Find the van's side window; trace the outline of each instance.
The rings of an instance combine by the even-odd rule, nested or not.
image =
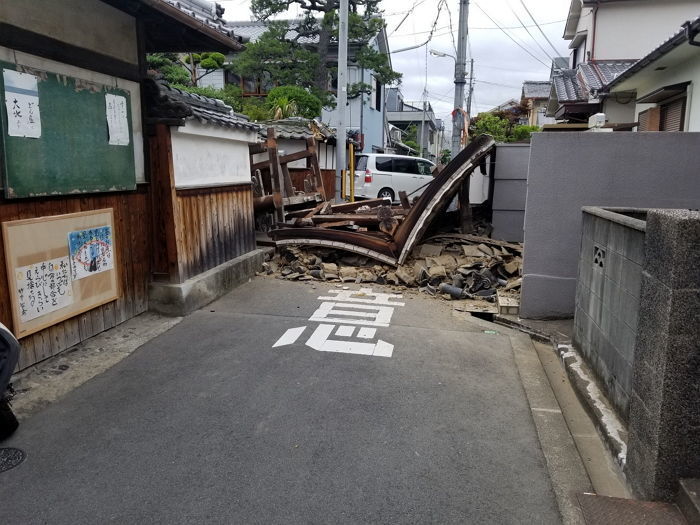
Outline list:
[[[420,174],[423,175],[431,175],[431,173],[432,165],[429,163],[424,161],[418,160],[418,169]]]
[[[384,156],[378,156],[375,158],[376,168],[379,171],[385,171],[389,172],[392,171],[392,158]]]
[[[419,173],[417,163],[415,159],[403,158],[394,158],[393,171],[398,173],[417,174]]]

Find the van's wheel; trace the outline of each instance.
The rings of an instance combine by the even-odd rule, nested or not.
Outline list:
[[[391,188],[383,188],[379,191],[378,195],[378,198],[389,199],[393,202],[395,198],[395,194]]]

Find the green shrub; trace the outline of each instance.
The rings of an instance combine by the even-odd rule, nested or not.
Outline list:
[[[293,101],[296,105],[298,115],[311,119],[319,117],[321,113],[322,103],[320,99],[299,86],[281,86],[271,89],[267,96],[267,102],[269,107],[279,107],[281,102],[289,103]]]

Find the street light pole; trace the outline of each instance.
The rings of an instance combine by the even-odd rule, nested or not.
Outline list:
[[[460,0],[459,22],[458,31],[457,56],[455,62],[455,76],[454,81],[455,87],[454,106],[452,124],[452,158],[454,158],[460,150],[460,143],[461,131],[464,121],[461,110],[463,106],[465,82],[466,55],[468,28],[468,22],[469,0]]]

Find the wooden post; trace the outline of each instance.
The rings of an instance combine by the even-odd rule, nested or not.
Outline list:
[[[463,234],[468,234],[473,232],[473,222],[470,204],[469,200],[470,180],[471,175],[466,177],[459,190],[459,197],[460,229]]]

